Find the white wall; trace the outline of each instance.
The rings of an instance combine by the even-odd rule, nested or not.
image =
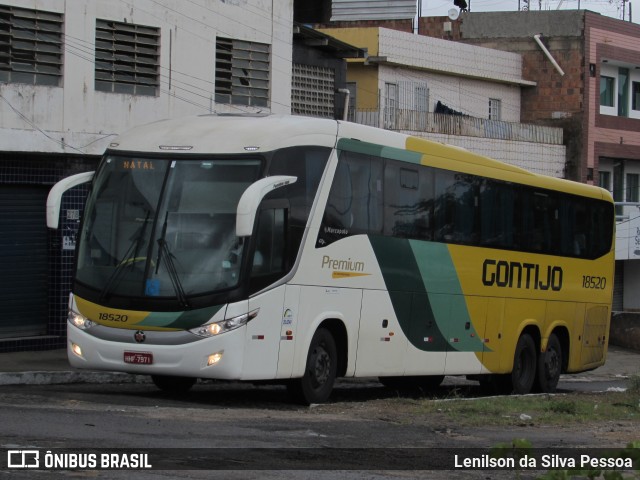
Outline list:
[[[0,112],[0,142],[3,150],[81,153],[101,154],[113,135],[133,126],[163,118],[205,113],[251,111],[248,107],[222,106],[214,104],[215,44],[217,36],[271,44],[271,112],[290,113],[292,37],[292,0],[274,2],[265,0],[190,1],[162,0],[165,10],[152,0],[72,0],[3,0],[3,4],[63,13],[65,34],[63,80],[61,88],[18,84],[0,84],[0,93],[4,98]],[[95,18],[127,22],[161,28],[160,47],[161,85],[158,97],[98,92],[94,90]]]
[[[434,100],[441,100],[453,109],[481,118],[488,118],[488,98],[500,99],[502,104],[502,121],[520,122],[520,86],[536,84],[522,79],[522,58],[519,54],[481,47],[382,28],[379,28],[379,56],[386,58],[386,65],[395,64],[404,69],[397,73],[403,77],[407,76],[409,71],[415,72],[411,76],[429,80],[430,98],[430,111],[433,111]],[[381,75],[390,78],[394,75],[381,69]]]
[[[428,71],[381,65],[379,69],[379,91],[384,92],[384,83],[392,83],[400,81],[421,82],[426,83],[429,90],[429,112],[433,112],[438,100],[450,107],[467,115],[479,118],[489,118],[489,98],[501,100],[501,121],[512,122],[520,122],[521,99],[520,90],[518,86]]]

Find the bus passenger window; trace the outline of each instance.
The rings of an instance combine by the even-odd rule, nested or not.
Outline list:
[[[418,170],[404,167],[400,162],[387,161],[385,172],[384,233],[389,236],[425,240],[432,240],[433,182],[432,168],[422,168]]]
[[[359,234],[382,233],[383,217],[383,177],[382,158],[349,152],[342,152],[335,175],[324,215],[318,242],[320,246],[324,246],[347,236]]]
[[[477,222],[478,217],[477,210],[478,205],[477,180],[474,176],[443,170],[437,170],[435,181],[435,206],[434,210],[435,230],[435,240],[441,242],[464,244],[476,244],[478,235]]]

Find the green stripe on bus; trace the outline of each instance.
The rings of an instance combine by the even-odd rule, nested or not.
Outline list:
[[[189,311],[173,312],[152,312],[140,322],[137,325],[141,327],[159,327],[171,329],[181,329],[186,330],[197,327],[209,321],[222,307],[221,305]]]
[[[437,243],[378,236],[370,236],[369,238],[380,267],[398,321],[403,332],[413,346],[424,351],[455,351],[482,352],[485,347],[472,323],[454,265],[446,245]]]
[[[414,240],[409,240],[410,244],[418,266],[425,289],[429,295],[430,301],[439,329],[446,333],[452,350],[461,351],[484,351],[484,345],[475,329],[470,317],[456,269],[446,244]]]
[[[215,316],[222,307],[222,305],[217,305],[211,307],[183,312],[176,320],[176,321],[166,326],[169,328],[176,328],[185,329],[185,330],[197,327],[206,323],[214,316]]]
[[[393,308],[401,328],[404,334],[412,345],[423,351],[445,351],[449,349],[447,341],[435,320],[434,314],[414,253],[408,240],[381,236],[370,236],[370,241],[380,266]]]
[[[342,138],[338,142],[337,150],[340,150],[386,158],[390,159],[403,161],[416,164],[420,164],[423,156],[421,153],[401,149],[392,147],[383,146],[351,139]]]

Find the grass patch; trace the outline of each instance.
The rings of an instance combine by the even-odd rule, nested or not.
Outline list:
[[[551,395],[509,396],[469,399],[419,400],[415,407],[418,414],[439,414],[444,415],[461,426],[496,426],[519,425],[563,425],[587,423],[597,421],[640,420],[640,392],[627,391],[623,392],[589,393],[585,394],[580,393]]]

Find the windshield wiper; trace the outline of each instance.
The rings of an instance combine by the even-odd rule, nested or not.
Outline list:
[[[178,300],[181,305],[185,308],[189,308],[190,304],[188,303],[187,298],[174,262],[175,257],[170,250],[165,238],[167,229],[168,219],[169,212],[166,212],[164,224],[163,224],[161,236],[157,241],[159,246],[156,264],[156,274],[157,276],[160,266],[161,260],[164,260],[165,266]]]
[[[136,261],[146,230],[151,211],[146,210],[146,216],[143,221],[143,225],[138,230],[131,238],[131,244],[110,276],[100,294],[100,300],[103,301],[110,292],[114,283],[120,277],[125,266],[130,265],[132,268]]]

